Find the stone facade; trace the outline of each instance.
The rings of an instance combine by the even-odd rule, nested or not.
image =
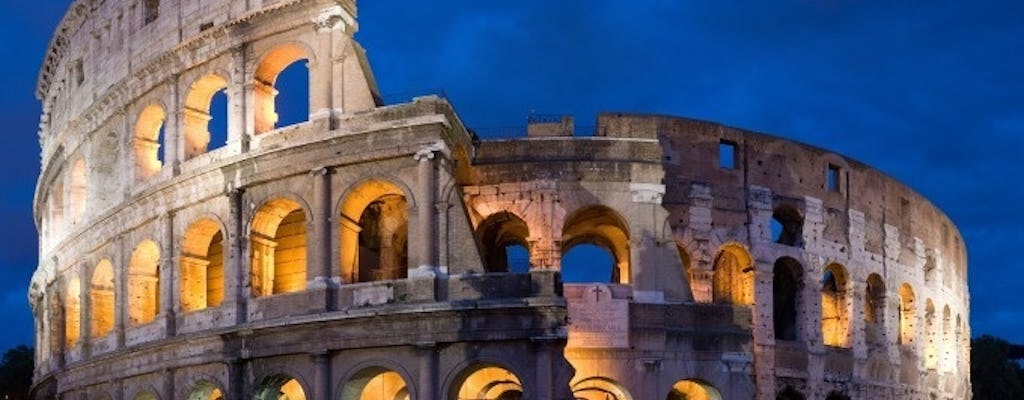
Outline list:
[[[523,138],[480,141],[443,97],[423,96],[403,104],[383,105],[363,50],[352,38],[357,29],[355,0],[144,1],[76,0],[55,33],[40,74],[42,170],[34,202],[41,261],[28,291],[37,330],[34,398],[91,400],[338,399],[969,399],[966,253],[953,222],[922,197],[874,169],[830,152],[782,139],[710,123],[673,117],[601,114],[593,136],[575,137],[572,117],[536,120]],[[308,121],[280,127],[275,102],[277,77],[287,66],[305,60],[309,70]],[[604,247],[612,259],[611,276],[602,282],[561,283],[562,256],[578,245]],[[222,91],[228,98],[225,143],[211,141],[211,98]],[[516,246],[527,250],[529,271],[511,271],[507,251]]]

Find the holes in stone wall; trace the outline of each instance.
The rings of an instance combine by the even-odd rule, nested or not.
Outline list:
[[[487,272],[527,272],[529,268],[529,259],[528,244],[529,230],[525,222],[513,213],[507,212],[500,212],[487,217],[477,228],[477,237],[481,245],[485,266]]]
[[[155,21],[159,17],[160,0],[143,0],[143,25],[147,25]]]
[[[305,50],[296,45],[284,45],[273,50],[266,56],[257,69],[254,82],[255,122],[255,133],[260,134],[273,130],[278,126],[287,125],[308,120],[309,112],[309,74],[308,67],[299,61],[308,61],[309,57]]]
[[[881,276],[877,274],[870,274],[866,282],[866,288],[864,310],[865,332],[865,339],[868,344],[874,346],[884,346],[885,342],[885,286]]]
[[[773,311],[774,333],[776,340],[795,341],[800,338],[798,318],[803,310],[801,296],[803,289],[803,266],[793,258],[783,257],[775,262],[773,270]]]
[[[842,181],[841,168],[838,166],[832,164],[828,164],[826,172],[826,189],[830,192],[841,192]]]
[[[305,290],[307,278],[306,214],[300,203],[287,199],[276,199],[266,203],[255,215],[250,233],[251,247],[251,272],[252,292],[254,296],[264,296]]]
[[[721,140],[718,147],[719,167],[723,169],[737,169],[737,146],[735,142],[725,140]]]
[[[772,215],[771,228],[773,241],[780,244],[799,247],[803,245],[803,216],[793,207],[787,205],[777,206]]]
[[[909,346],[913,344],[916,338],[916,315],[915,296],[913,288],[909,284],[905,283],[901,285],[899,292],[900,299],[899,308],[899,322],[900,320],[899,330],[898,343],[904,345]]]
[[[937,332],[936,315],[936,310],[932,299],[926,299],[925,314],[924,322],[925,326],[925,347],[924,345],[925,368],[929,370],[934,370],[937,368],[938,360]]]

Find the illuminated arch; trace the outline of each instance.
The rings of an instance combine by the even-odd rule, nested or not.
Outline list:
[[[70,216],[72,223],[76,224],[80,222],[86,210],[87,194],[87,171],[84,159],[79,158],[72,164],[70,180],[69,196]]]
[[[630,235],[626,221],[618,212],[605,206],[597,205],[591,205],[579,209],[574,212],[565,220],[562,235],[562,243],[561,248],[563,257],[577,245],[589,244],[605,249],[611,256],[613,264],[609,283],[629,284],[631,280],[630,257]]]
[[[847,303],[849,286],[849,276],[845,268],[841,264],[833,263],[827,266],[823,275],[821,293],[821,325],[823,342],[826,346],[841,347],[850,347],[849,331],[850,327],[849,308]]]
[[[299,43],[290,43],[276,47],[264,56],[256,69],[254,79],[255,131],[256,135],[274,130],[279,118],[275,102],[278,92],[276,85],[278,76],[287,68],[294,63],[304,60],[310,61],[312,52]]]
[[[956,345],[953,339],[951,312],[949,305],[948,304],[943,307],[941,338],[939,342],[941,349],[941,365],[944,371],[954,370],[955,368],[953,364],[954,360],[954,349]]]
[[[163,132],[166,115],[164,108],[156,104],[152,104],[143,109],[136,122],[133,144],[135,156],[136,179],[144,180],[160,172],[163,165],[162,157],[160,153],[162,149],[164,138]]]
[[[224,238],[220,224],[212,219],[204,218],[191,224],[184,235],[182,243],[182,253],[180,257],[180,286],[179,297],[182,310],[186,312],[200,310],[210,307],[218,307],[224,299]]]
[[[489,216],[480,223],[476,230],[476,236],[482,247],[483,256],[487,272],[510,272],[508,249],[519,245],[528,252],[530,247],[528,242],[529,234],[529,229],[525,221],[515,214],[507,211],[502,211]]]
[[[67,347],[71,347],[78,343],[81,333],[81,280],[76,276],[72,276],[68,281],[65,293],[65,342]]]
[[[153,392],[147,391],[141,391],[137,393],[136,393],[134,397],[131,399],[136,400],[158,400],[158,398]]]
[[[754,301],[754,274],[753,259],[744,246],[736,243],[729,243],[722,246],[715,259],[713,269],[713,298],[715,303],[724,304],[752,305]]]
[[[274,375],[263,379],[254,391],[253,400],[306,400],[306,391],[303,386],[298,380],[286,375]]]
[[[693,380],[682,380],[675,383],[665,400],[722,400],[722,395],[716,388],[711,385],[704,382]]]
[[[186,398],[186,400],[223,400],[224,397],[223,393],[218,386],[204,379],[195,385]]]
[[[898,343],[909,346],[913,344],[916,339],[916,311],[915,296],[913,288],[909,284],[905,283],[900,286],[899,293],[900,298],[899,307],[899,330]]]
[[[374,179],[359,184],[347,193],[340,206],[339,230],[341,274],[346,282],[365,282],[406,278],[408,268],[408,214],[409,202],[405,191],[395,183],[381,179]]]
[[[800,332],[798,318],[803,310],[802,304],[803,278],[803,266],[796,260],[789,257],[783,257],[774,262],[773,273],[773,299],[772,303],[773,309],[774,334],[776,340],[794,341],[800,339]]]
[[[306,224],[308,220],[304,207],[297,201],[285,198],[279,198],[266,202],[254,216],[250,230],[252,277],[252,291],[255,296],[264,296],[305,290],[307,279],[307,237]]]
[[[885,307],[886,291],[885,284],[880,275],[873,273],[868,276],[866,283],[864,309],[865,333],[866,342],[871,345],[879,346],[884,345],[885,329]]]
[[[115,292],[113,266],[109,260],[104,259],[97,264],[92,274],[90,290],[90,307],[91,317],[90,321],[91,331],[90,336],[96,338],[105,336],[111,332],[113,328],[115,320]]]
[[[476,364],[462,371],[451,387],[448,400],[479,399],[517,400],[523,398],[524,391],[521,381],[518,376],[506,368],[492,364]]]
[[[341,400],[411,400],[410,390],[403,376],[394,370],[381,367],[369,367],[361,370],[349,378],[345,383],[341,392]]]
[[[189,159],[208,151],[211,137],[209,129],[209,124],[212,118],[211,109],[211,104],[215,95],[225,90],[228,86],[228,80],[219,74],[207,74],[194,81],[188,91],[182,111],[183,121],[182,131],[185,148],[185,159]]]
[[[938,337],[936,322],[936,310],[932,299],[928,298],[925,303],[925,331],[924,356],[925,368],[929,370],[933,370],[937,368],[938,360]]]
[[[128,315],[130,324],[134,326],[146,324],[154,321],[160,307],[160,273],[159,269],[160,251],[158,246],[153,240],[143,240],[134,250],[130,260],[127,284]]]
[[[572,392],[575,398],[579,400],[632,400],[632,397],[626,389],[619,383],[611,378],[603,377],[587,377],[571,385]]]

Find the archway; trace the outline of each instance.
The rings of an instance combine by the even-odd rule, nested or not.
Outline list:
[[[190,159],[206,152],[211,149],[211,142],[212,136],[210,126],[215,114],[212,108],[214,97],[224,93],[228,85],[227,79],[217,74],[207,74],[193,82],[189,89],[182,112],[183,118],[183,137],[185,148],[185,158]],[[221,118],[227,117],[225,110],[217,110],[216,115]],[[224,143],[214,143],[218,147]]]
[[[77,276],[73,276],[67,282],[65,297],[65,343],[69,348],[78,343],[81,332],[81,281]]]
[[[571,385],[571,389],[574,397],[578,400],[632,400],[632,396],[623,388],[621,384],[611,378],[603,377],[587,377]]]
[[[400,279],[404,279],[408,272],[408,203],[403,190],[393,183],[383,180],[372,180],[361,184],[349,193],[342,204],[339,230],[341,270],[342,276],[349,282],[365,282]]]
[[[353,375],[345,384],[342,390],[341,400],[411,400],[410,391],[403,377],[395,371],[383,368],[367,368]]]
[[[182,310],[186,312],[199,310],[219,306],[224,297],[224,255],[223,236],[219,224],[212,219],[204,218],[191,224],[184,235],[182,242],[182,253],[180,257],[180,287],[179,296]]]
[[[87,171],[84,159],[80,158],[72,164],[69,195],[70,217],[72,224],[76,224],[81,221],[84,216],[86,210],[87,196]]]
[[[937,347],[937,337],[936,310],[933,302],[930,298],[926,299],[925,308],[925,342],[924,344],[925,368],[929,370],[935,370],[937,366],[938,351]]]
[[[916,313],[915,296],[913,288],[909,284],[905,283],[901,285],[899,292],[900,297],[899,310],[899,322],[900,320],[899,330],[898,343],[904,345],[908,346],[913,344],[916,338]]]
[[[483,364],[470,367],[461,374],[462,378],[453,383],[449,396],[449,400],[522,400],[524,391],[521,381],[513,372],[499,366]]]
[[[221,390],[215,385],[207,381],[201,381],[194,387],[185,400],[224,400],[224,396]]]
[[[579,209],[565,220],[562,236],[562,264],[563,276],[569,275],[567,269],[574,269],[578,266],[585,268],[588,262],[574,262],[570,251],[582,249],[591,253],[590,257],[602,257],[602,251],[611,257],[611,265],[610,278],[605,282],[627,284],[631,281],[630,263],[629,230],[625,220],[615,211],[607,207],[598,205],[593,205]],[[591,265],[600,263],[591,261]],[[592,258],[593,261],[601,258]]]
[[[308,62],[309,56],[304,48],[296,44],[286,44],[276,48],[267,54],[257,68],[255,75],[253,88],[254,92],[255,112],[254,117],[256,135],[274,130],[280,119],[279,108],[276,100],[281,93],[278,80],[286,69],[290,69],[292,65],[304,60]],[[306,119],[308,119],[309,98],[308,69],[304,75],[306,98],[304,99]],[[297,91],[302,92],[301,83],[303,79],[297,79],[297,83],[287,85],[292,87],[287,92]],[[300,99],[289,99],[287,103],[299,103]],[[304,67],[304,65],[298,64],[295,68]],[[296,78],[301,78],[303,75],[297,74]],[[284,79],[285,82],[293,79]]]
[[[252,273],[251,271],[252,293],[256,296],[267,296],[276,294],[296,292],[305,290],[307,279],[307,251],[306,212],[298,202],[288,199],[275,199],[264,204],[254,216],[250,232]]]
[[[774,333],[776,340],[795,341],[799,339],[799,330],[798,317],[801,313],[803,285],[803,266],[796,260],[789,257],[782,257],[775,262],[773,270],[773,311]]]
[[[90,321],[91,331],[91,337],[96,338],[106,336],[113,329],[115,318],[115,295],[113,267],[109,260],[106,259],[99,262],[95,268],[92,275],[90,291],[90,305],[91,317]]]
[[[306,392],[299,381],[286,375],[276,375],[266,378],[257,386],[252,400],[306,400]]]
[[[791,246],[803,246],[803,216],[794,207],[786,205],[782,205],[775,208],[773,212],[771,224],[772,238],[775,243]]]
[[[865,335],[866,342],[870,345],[879,346],[884,344],[885,330],[885,285],[880,275],[874,273],[869,275],[866,284],[865,302],[864,307]]]
[[[481,246],[487,272],[522,272],[529,270],[528,250],[529,246],[528,240],[529,230],[526,222],[516,215],[507,211],[502,211],[491,215],[481,222],[476,231],[476,235]],[[525,249],[527,253],[526,265],[522,265],[521,253]]]
[[[674,384],[670,392],[665,400],[722,400],[721,393],[711,385],[703,382],[692,380],[683,380]]]
[[[160,307],[160,276],[159,269],[160,251],[158,246],[153,240],[143,240],[134,250],[131,257],[128,274],[128,315],[130,324],[134,326],[146,324],[154,321]]]
[[[713,298],[715,303],[722,304],[753,305],[754,298],[754,273],[753,260],[748,251],[741,245],[734,243],[730,243],[722,246],[715,259],[713,270],[714,277],[713,284]]]
[[[849,330],[850,322],[847,301],[847,294],[849,285],[848,275],[844,267],[835,263],[826,266],[822,279],[821,300],[821,325],[823,342],[826,346],[841,347],[849,347]]]
[[[166,117],[166,113],[162,106],[154,104],[146,107],[140,114],[136,123],[133,143],[135,155],[136,178],[141,181],[159,173],[163,165],[163,158],[162,149],[164,138],[164,124]]]

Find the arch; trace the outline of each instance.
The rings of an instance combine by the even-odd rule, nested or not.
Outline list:
[[[48,203],[50,234],[52,238],[56,238],[63,233],[64,227],[64,192],[64,185],[60,178],[55,181],[50,194]]]
[[[694,380],[682,380],[675,383],[665,400],[722,400],[722,395],[715,387],[705,382]]]
[[[105,259],[99,262],[94,269],[90,283],[90,323],[91,331],[90,336],[96,338],[105,336],[111,332],[114,326],[115,318],[115,291],[113,266],[109,260]]]
[[[186,312],[200,310],[210,307],[218,307],[224,299],[224,237],[221,225],[216,221],[210,218],[204,218],[192,223],[186,231],[182,240],[180,262],[179,298],[181,309]]]
[[[877,346],[884,345],[885,329],[885,297],[886,290],[884,282],[880,275],[876,273],[873,273],[868,276],[866,282],[864,310],[865,332],[865,339],[868,344]]]
[[[134,400],[158,400],[159,398],[151,391],[147,390],[143,390],[136,393],[132,398]]]
[[[228,80],[219,73],[210,73],[199,78],[191,84],[188,90],[182,111],[182,130],[185,149],[185,160],[207,152],[209,148],[211,137],[209,126],[212,119],[211,106],[214,96],[228,88]]]
[[[775,243],[791,246],[795,246],[799,247],[803,246],[803,217],[797,209],[789,205],[784,204],[776,207],[773,212],[772,219],[772,238]]]
[[[788,386],[777,394],[776,400],[805,400],[805,396],[794,388]]]
[[[943,307],[941,338],[940,343],[942,351],[941,357],[942,355],[941,364],[944,370],[954,370],[955,368],[953,364],[954,358],[953,354],[956,344],[953,339],[951,312],[949,305],[948,304]]]
[[[202,380],[197,383],[189,393],[185,400],[224,400],[224,395],[221,389],[215,384],[207,380]]]
[[[909,346],[913,344],[916,338],[916,313],[915,296],[913,288],[907,283],[903,283],[900,287],[899,292],[900,299],[899,304],[899,328],[898,343]]]
[[[603,248],[612,256],[613,264],[610,283],[628,284],[631,280],[630,259],[630,235],[626,221],[619,213],[612,209],[601,205],[592,205],[578,209],[564,221],[562,236],[562,255],[567,254],[573,247],[583,244],[588,244]]]
[[[341,392],[341,400],[411,400],[411,395],[405,376],[391,369],[382,367],[369,367],[362,369],[348,378],[345,382]]]
[[[349,191],[340,205],[339,232],[340,269],[342,277],[348,282],[365,282],[398,279],[403,279],[407,276],[408,264],[408,214],[409,202],[404,189],[391,181],[382,179],[372,179],[359,184]]]
[[[745,247],[737,243],[727,243],[719,249],[713,265],[713,299],[715,303],[724,304],[752,305],[754,301],[754,274],[753,259]]]
[[[313,52],[301,43],[287,43],[278,46],[266,53],[262,58],[256,69],[253,84],[255,108],[255,133],[259,134],[274,130],[279,118],[275,102],[278,91],[276,87],[278,77],[284,70],[294,63],[304,60],[311,61]]]
[[[159,264],[160,256],[159,246],[153,240],[144,240],[135,247],[131,257],[128,272],[127,288],[128,312],[129,321],[132,326],[143,325],[154,321],[160,309],[160,268]]]
[[[618,382],[613,379],[605,377],[587,377],[571,385],[571,389],[574,397],[579,400],[632,400],[632,397],[626,389]]]
[[[936,369],[938,360],[937,343],[936,311],[932,298],[927,298],[925,304],[925,329],[924,358],[925,368],[931,370]]]
[[[850,322],[847,302],[849,283],[848,274],[845,268],[837,263],[831,263],[825,269],[822,280],[821,297],[821,325],[823,342],[826,346],[841,347],[849,347],[849,332]]]
[[[452,384],[448,397],[449,400],[489,399],[503,400],[518,400],[523,398],[524,390],[520,378],[508,369],[494,364],[475,364],[463,370]]]
[[[73,224],[80,222],[86,210],[87,194],[87,170],[84,158],[78,158],[72,165],[71,171],[69,193],[70,218]]]
[[[254,296],[264,296],[305,290],[307,279],[307,240],[306,223],[308,219],[304,207],[296,201],[288,198],[278,198],[266,202],[253,217],[250,230],[251,263],[252,267],[251,276],[252,292]]]
[[[515,246],[520,246],[528,251],[530,247],[528,240],[530,236],[528,226],[524,220],[514,213],[507,211],[502,211],[490,215],[480,223],[476,230],[477,239],[481,245],[485,266],[487,272],[508,272],[512,269],[510,263],[509,250]]]
[[[253,400],[306,400],[306,390],[300,381],[287,375],[279,374],[266,377],[256,387],[254,391]]]
[[[800,338],[800,332],[798,318],[802,311],[803,273],[803,266],[796,260],[789,257],[781,257],[775,263],[773,269],[773,299],[772,303],[773,309],[774,334],[776,340],[794,341]]]
[[[68,281],[65,294],[64,304],[65,310],[64,314],[65,320],[65,342],[67,347],[72,347],[78,343],[81,333],[81,282],[78,276],[72,276]]]
[[[141,181],[155,175],[161,171],[163,164],[161,151],[164,141],[163,129],[166,118],[166,111],[161,105],[151,104],[143,109],[140,113],[136,123],[133,144],[135,155],[136,178]]]

